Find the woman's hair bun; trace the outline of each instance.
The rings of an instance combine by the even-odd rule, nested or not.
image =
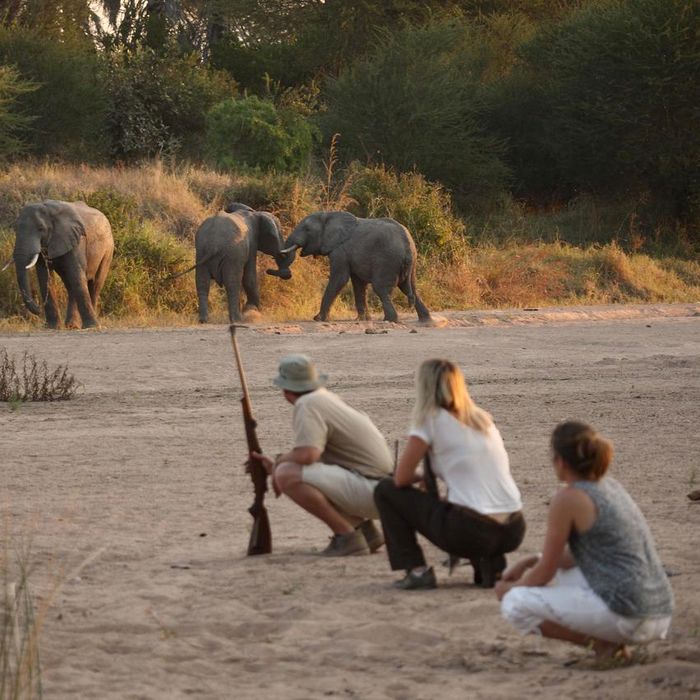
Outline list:
[[[612,458],[613,451],[611,442],[601,436],[588,424],[576,421],[567,421],[558,425],[553,432],[551,442],[552,448],[568,465],[573,471],[585,479],[598,480],[605,474]]]

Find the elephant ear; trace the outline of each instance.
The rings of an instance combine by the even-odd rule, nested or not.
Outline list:
[[[284,242],[282,235],[281,225],[276,216],[266,212],[257,212],[256,215],[258,231],[258,250],[268,255],[273,256],[279,255]]]
[[[52,218],[53,228],[47,240],[47,253],[50,260],[64,255],[77,246],[81,237],[85,235],[85,225],[75,208],[70,203],[52,200],[47,200],[43,203]]]
[[[336,248],[343,244],[352,233],[357,225],[357,218],[349,212],[329,212],[324,215],[324,220],[321,238],[321,242],[319,254],[324,255],[328,255]]]

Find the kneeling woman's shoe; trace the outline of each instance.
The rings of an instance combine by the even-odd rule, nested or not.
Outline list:
[[[394,582],[393,586],[398,589],[407,590],[434,589],[437,587],[437,583],[433,568],[431,567],[420,573],[416,573],[413,570],[408,572],[404,578],[398,581]]]
[[[506,567],[506,558],[503,554],[492,557],[486,557],[471,561],[474,568],[474,583],[483,588],[493,588],[501,576]]]

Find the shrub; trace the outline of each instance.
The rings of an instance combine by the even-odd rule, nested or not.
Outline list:
[[[8,402],[27,401],[52,401],[67,400],[73,397],[79,386],[78,382],[65,365],[60,365],[50,371],[47,362],[38,360],[34,355],[24,352],[22,359],[19,363],[14,356],[10,356],[5,349],[0,348],[0,401]]]
[[[22,80],[34,83],[38,89],[17,96],[17,106],[21,112],[33,117],[31,140],[27,141],[31,152],[43,156],[61,157],[69,160],[98,159],[105,154],[104,123],[107,106],[107,93],[103,58],[86,39],[68,32],[55,39],[49,40],[37,31],[16,26],[8,27],[0,26],[0,62],[16,65]]]
[[[464,237],[465,224],[452,213],[450,196],[441,186],[427,182],[418,172],[398,173],[383,166],[364,166],[355,162],[350,167],[348,176],[350,180],[349,193],[357,203],[348,208],[360,217],[391,217],[406,226],[412,234],[420,253],[424,254],[434,252],[449,245],[457,237]]]
[[[11,265],[8,269],[0,273],[0,317],[9,315],[14,312],[19,308],[18,303],[21,304],[21,300],[14,277],[14,266]],[[4,267],[5,263],[10,260],[13,251],[14,243],[14,233],[8,229],[0,229],[0,268]]]
[[[196,313],[197,301],[191,276],[184,276],[171,280],[167,278],[193,263],[193,249],[171,236],[163,234],[149,222],[139,223],[131,220],[126,227],[114,229],[115,247],[114,260],[100,299],[101,313],[120,318],[127,316],[140,316],[154,313],[173,312],[192,314]]]
[[[359,61],[327,84],[328,111],[323,120],[327,134],[340,132],[342,152],[348,157],[364,160],[368,157],[403,171],[418,170],[431,180],[440,181],[451,190],[461,207],[488,209],[503,190],[508,180],[508,170],[503,161],[504,145],[484,130],[481,124],[482,83],[489,67],[489,45],[481,35],[464,22],[451,20],[432,23],[422,27],[408,27],[395,34],[386,34],[369,57]]]
[[[201,156],[204,142],[206,114],[211,106],[235,92],[235,83],[223,71],[212,71],[201,65],[195,55],[179,56],[172,50],[162,54],[144,48],[134,52],[120,51],[113,54],[110,60],[110,105],[107,123],[111,141],[111,154],[115,159],[131,160],[161,154],[178,154],[194,157]]]
[[[260,99],[256,95],[239,99],[229,99],[214,106],[207,117],[207,151],[210,159],[218,168],[231,169],[242,166],[257,167],[282,171],[299,171],[307,162],[316,138],[316,129],[306,118],[291,109],[277,108],[272,101]]]

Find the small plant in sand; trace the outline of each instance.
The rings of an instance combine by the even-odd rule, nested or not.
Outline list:
[[[20,360],[9,354],[3,347],[0,351],[0,401],[7,402],[15,409],[23,401],[52,401],[67,400],[73,397],[79,387],[79,383],[66,365],[59,365],[51,371],[45,361],[40,361],[32,354],[25,352]]]
[[[13,559],[5,549],[0,562],[2,592],[0,592],[0,699],[9,698],[40,698],[42,694],[40,657],[38,644],[42,615],[37,615],[35,602],[29,583],[31,571],[28,564],[28,551],[20,551]]]

